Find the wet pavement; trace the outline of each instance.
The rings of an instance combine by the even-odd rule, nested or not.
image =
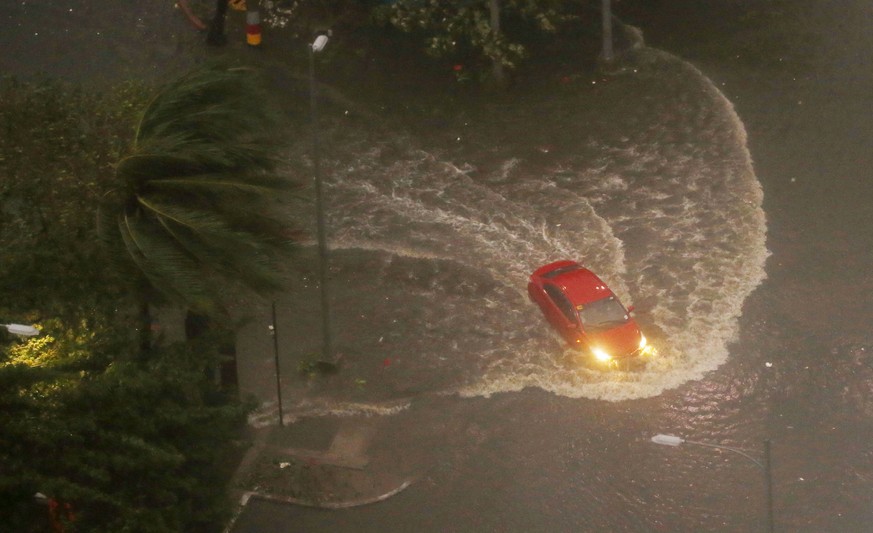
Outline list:
[[[43,76],[59,77],[74,82],[103,85],[128,77],[148,81],[165,80],[201,61],[210,53],[202,42],[202,36],[171,3],[154,0],[132,4],[89,0],[70,0],[62,2],[36,2],[24,0],[5,3],[0,14],[3,30],[0,34],[0,74],[22,77]]]

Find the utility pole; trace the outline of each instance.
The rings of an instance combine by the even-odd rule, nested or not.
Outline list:
[[[489,0],[490,27],[492,32],[495,36],[499,36],[501,32],[500,21],[501,15],[500,0]],[[498,84],[503,84],[505,80],[503,65],[499,59],[492,59],[492,70],[495,80]]]
[[[226,45],[227,41],[225,33],[225,24],[228,7],[228,0],[216,0],[215,12],[212,20],[209,26],[206,43],[210,45],[215,46],[221,46]]]
[[[602,0],[602,27],[603,41],[602,60],[606,63],[610,63],[614,60],[612,29],[612,20],[610,0]]]

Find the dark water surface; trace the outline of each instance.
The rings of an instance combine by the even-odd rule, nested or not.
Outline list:
[[[773,253],[767,265],[768,279],[747,302],[741,322],[741,341],[732,351],[742,358],[745,353],[759,354],[773,363],[759,391],[749,397],[760,407],[765,435],[773,440],[777,517],[786,530],[821,531],[868,531],[870,527],[870,420],[871,364],[870,303],[871,216],[873,123],[870,111],[873,107],[873,6],[865,2],[784,2],[778,15],[760,31],[723,35],[715,31],[698,50],[694,45],[704,40],[681,43],[673,34],[652,28],[650,42],[676,45],[676,52],[696,63],[721,85],[746,125],[756,172],[764,187],[769,236],[768,247]],[[716,26],[702,17],[679,29],[689,32]],[[712,57],[722,44],[737,51]]]

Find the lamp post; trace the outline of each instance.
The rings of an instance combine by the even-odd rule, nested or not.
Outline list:
[[[32,326],[17,324],[11,323],[13,324],[2,324],[3,328],[4,326],[8,332],[13,334],[25,336],[34,336],[39,335],[40,331],[36,328]]]
[[[741,449],[710,443],[687,440],[677,436],[671,435],[659,434],[652,437],[651,441],[657,444],[676,447],[684,443],[720,449],[732,452],[742,456],[749,460],[764,471],[765,479],[767,506],[767,532],[774,533],[774,523],[773,500],[772,481],[770,451],[770,439],[764,439],[764,445],[763,462],[756,459]]]
[[[330,315],[327,276],[327,267],[328,257],[325,230],[323,193],[320,169],[319,140],[319,132],[317,112],[317,87],[315,75],[315,54],[323,50],[328,41],[328,36],[324,34],[319,34],[310,46],[310,105],[312,128],[313,156],[313,164],[316,198],[317,233],[319,254],[319,279],[321,299],[323,346],[323,360],[331,361],[332,345],[330,327]]]

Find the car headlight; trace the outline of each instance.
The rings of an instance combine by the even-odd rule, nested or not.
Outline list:
[[[639,345],[639,349],[642,350],[646,348],[647,344],[647,340],[645,336],[641,334],[640,339]]]
[[[612,356],[608,353],[600,348],[595,347],[592,348],[592,352],[596,359],[602,362],[606,362],[611,360]]]

